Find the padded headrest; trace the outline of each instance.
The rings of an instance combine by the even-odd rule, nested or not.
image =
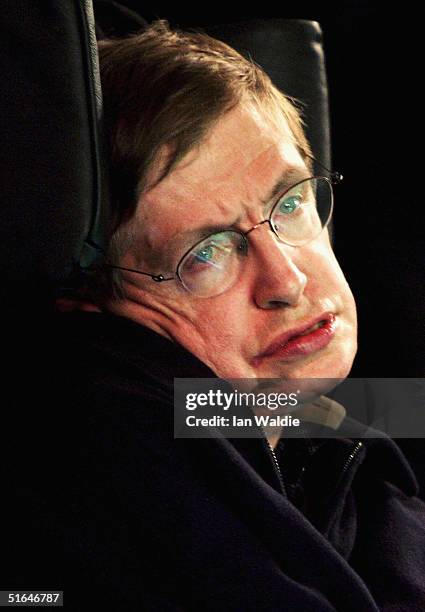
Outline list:
[[[37,293],[38,289],[61,284],[74,275],[80,265],[85,268],[94,261],[105,240],[109,207],[104,155],[101,140],[101,93],[98,73],[97,52],[91,1],[76,0],[12,0],[2,12],[1,25],[2,52],[0,56],[2,83],[0,90],[0,113],[2,141],[0,166],[2,172],[0,257],[1,255],[3,300],[19,287],[27,286]]]

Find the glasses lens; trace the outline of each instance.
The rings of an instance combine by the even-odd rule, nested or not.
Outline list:
[[[333,205],[333,196],[331,183],[326,177],[321,178],[312,178],[301,182],[294,186],[282,195],[273,209],[270,220],[274,231],[283,242],[295,246],[305,244],[317,238],[330,219]]]
[[[210,297],[218,295],[228,289],[238,278],[243,259],[247,253],[246,238],[238,232],[230,230],[210,235],[194,246],[182,259],[177,269],[177,273],[182,283],[187,290],[200,297]]]

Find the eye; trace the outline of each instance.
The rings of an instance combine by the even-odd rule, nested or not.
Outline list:
[[[234,245],[229,240],[225,240],[218,238],[214,239],[201,245],[190,253],[187,256],[185,265],[186,271],[198,272],[216,269],[221,269],[225,262],[231,255],[234,250]]]
[[[198,262],[208,262],[212,260],[215,254],[215,250],[216,248],[215,246],[210,244],[203,247],[201,249],[194,253],[194,256]]]
[[[224,291],[234,283],[238,276],[242,262],[247,253],[247,243],[244,235],[240,232],[232,230],[225,230],[210,235],[192,247],[181,260],[177,269],[177,273],[184,287],[189,291],[200,297],[206,297],[218,295]]]
[[[186,286],[193,286],[193,282],[199,283],[201,279],[210,282],[214,279],[217,279],[219,283],[224,276],[239,266],[239,260],[247,254],[246,241],[243,235],[238,232],[227,230],[209,236],[205,239],[193,247],[184,257],[181,261],[178,268],[178,273],[181,279],[183,279]]]
[[[288,214],[293,213],[300,205],[302,201],[302,197],[300,193],[284,197],[278,206],[279,213]]]
[[[277,202],[273,211],[271,219],[274,230],[279,234],[282,239],[287,238],[287,233],[294,231],[295,227],[298,233],[305,222],[308,215],[309,203],[311,199],[309,196],[309,181],[304,181],[285,192]]]

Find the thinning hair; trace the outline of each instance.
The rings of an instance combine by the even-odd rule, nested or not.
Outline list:
[[[225,114],[240,104],[247,102],[256,106],[262,113],[271,117],[284,116],[298,149],[308,164],[311,151],[303,130],[302,120],[298,109],[275,86],[263,70],[250,59],[246,59],[230,46],[203,33],[172,30],[166,21],[161,20],[153,23],[141,33],[125,38],[99,42],[100,72],[104,105],[104,122],[109,146],[113,211],[113,227],[108,259],[116,264],[134,240],[135,228],[132,224],[140,195],[166,177],[186,154],[201,143],[217,121]],[[120,298],[120,271],[103,270],[101,292]],[[166,160],[161,159],[161,171],[152,184],[148,182],[152,169],[159,165],[164,146],[168,152]]]

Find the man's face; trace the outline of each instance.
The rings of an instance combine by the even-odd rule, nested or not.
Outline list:
[[[127,300],[116,310],[181,344],[223,378],[343,378],[349,373],[356,350],[356,312],[352,294],[332,251],[326,229],[315,241],[304,246],[294,247],[281,243],[266,223],[249,233],[247,263],[235,284],[224,293],[210,298],[197,297],[185,290],[178,280],[159,284],[146,277],[125,272]],[[273,201],[265,202],[267,196],[281,179],[295,171],[302,177],[308,177],[309,173],[290,136],[289,129],[283,118],[271,123],[252,108],[237,107],[219,121],[199,148],[192,150],[165,179],[141,197],[137,214],[143,229],[134,251],[128,253],[120,264],[154,273],[173,274],[182,255],[209,231],[203,228],[217,226],[245,231],[269,216]],[[310,328],[319,322],[323,327],[315,331]]]

